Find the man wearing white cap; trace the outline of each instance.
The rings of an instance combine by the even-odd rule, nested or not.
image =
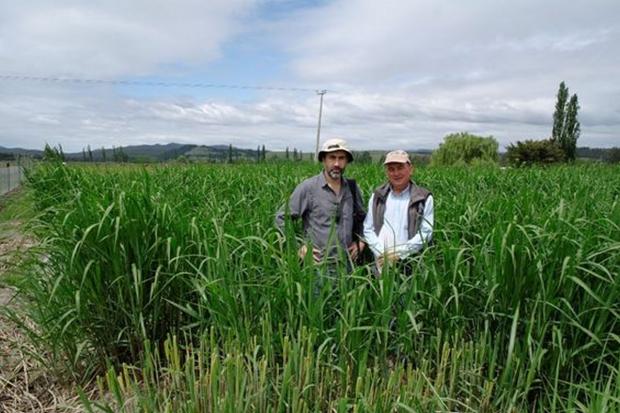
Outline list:
[[[378,267],[382,267],[384,260],[397,261],[421,250],[425,245],[431,241],[434,221],[433,197],[430,191],[417,185],[410,179],[414,169],[407,153],[402,150],[395,150],[386,155],[384,165],[388,182],[377,188],[371,196],[368,206],[368,213],[364,222],[364,238],[375,255]]]
[[[356,259],[366,245],[362,240],[365,211],[359,190],[354,180],[347,179],[343,177],[347,164],[353,161],[353,156],[345,141],[341,139],[330,139],[324,143],[318,155],[318,159],[323,163],[323,170],[317,175],[305,180],[296,187],[288,202],[288,212],[293,220],[301,219],[303,223],[303,230],[306,239],[311,242],[313,248],[312,254],[316,263],[326,257],[333,258],[337,257],[339,249],[346,251],[352,260]],[[283,233],[285,225],[285,205],[277,211],[275,221],[276,225]],[[308,251],[308,247],[305,243],[299,250],[299,255],[303,258]]]

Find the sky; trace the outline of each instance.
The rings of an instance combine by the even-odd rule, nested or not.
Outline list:
[[[486,0],[294,0],[140,0],[124,1],[33,0],[0,2],[0,146],[42,149],[45,144],[61,144],[65,152],[78,152],[88,145],[94,148],[171,142],[204,145],[227,144],[252,149],[264,144],[271,151],[287,147],[315,151],[320,98],[316,91],[325,90],[320,141],[334,137],[346,138],[352,149],[435,149],[449,133],[466,132],[495,138],[502,149],[519,140],[549,138],[555,101],[560,81],[579,97],[581,130],[578,146],[605,147],[620,145],[620,0]]]

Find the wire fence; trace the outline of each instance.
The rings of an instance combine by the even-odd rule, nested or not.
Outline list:
[[[8,162],[4,161],[0,163],[0,196],[6,194],[6,193],[19,187],[23,181],[25,176],[24,173],[24,163],[19,161],[15,162]]]

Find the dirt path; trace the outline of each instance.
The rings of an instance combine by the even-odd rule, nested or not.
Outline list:
[[[3,280],[12,269],[15,264],[16,254],[27,251],[33,244],[33,240],[28,240],[20,231],[21,222],[17,221],[0,223],[0,306],[4,306],[8,304],[16,293],[12,288],[6,286]]]
[[[73,385],[60,383],[53,375],[43,369],[31,355],[36,352],[25,335],[6,316],[6,310],[16,311],[19,315],[19,301],[16,295],[16,290],[7,283],[8,277],[18,277],[16,268],[24,254],[35,245],[35,240],[23,233],[23,223],[16,219],[1,219],[0,224],[0,413],[35,412],[73,412],[82,411]],[[1,207],[12,200],[3,197]],[[19,196],[19,193],[14,192],[8,197]]]

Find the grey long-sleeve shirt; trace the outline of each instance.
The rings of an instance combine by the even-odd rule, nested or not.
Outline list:
[[[343,177],[341,189],[338,195],[328,186],[323,170],[321,173],[305,180],[296,187],[288,202],[289,212],[292,219],[302,219],[303,223],[304,236],[312,242],[314,247],[318,248],[322,251],[329,250],[329,256],[334,253],[338,245],[344,248],[348,247],[353,241],[354,203],[356,203],[356,210],[363,212],[364,208],[360,194],[358,190],[354,200],[349,183]],[[284,230],[286,209],[283,205],[276,214],[275,221],[276,226],[282,231]]]

